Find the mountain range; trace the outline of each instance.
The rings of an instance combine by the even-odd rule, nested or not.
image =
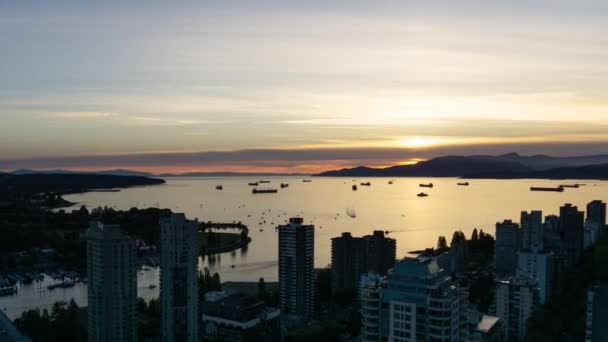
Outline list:
[[[358,167],[320,173],[316,176],[337,177],[451,177],[474,178],[491,178],[504,179],[515,178],[578,179],[608,179],[608,156],[566,157],[532,156],[521,156],[514,153],[500,156],[449,156],[436,158],[410,165],[401,165],[383,168]]]

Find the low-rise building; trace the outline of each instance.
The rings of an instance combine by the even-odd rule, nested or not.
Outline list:
[[[240,342],[271,341],[281,341],[281,333],[280,310],[275,308],[268,307],[263,303],[252,297],[240,294],[232,295],[228,295],[223,292],[211,292],[206,295],[202,308],[202,332],[204,341]]]
[[[501,279],[496,281],[496,314],[503,320],[506,327],[507,340],[520,341],[525,336],[527,321],[539,304],[539,291],[537,283],[534,279],[522,276]]]

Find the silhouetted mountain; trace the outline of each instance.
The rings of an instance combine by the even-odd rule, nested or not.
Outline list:
[[[23,169],[19,169],[9,173],[12,174],[18,175],[41,174],[90,174],[105,175],[128,176],[153,177],[154,175],[150,173],[135,171],[121,169],[100,171],[93,171],[89,172],[83,171],[74,171],[58,169],[50,170],[37,170]]]
[[[110,189],[162,184],[166,182],[161,179],[132,176],[99,175],[97,174],[26,174],[22,175],[8,174],[0,174],[0,190],[25,193],[51,192],[68,193],[82,192],[93,189]]]
[[[481,173],[465,177],[463,178],[486,179],[553,179],[602,180],[608,180],[608,164],[597,164],[595,165],[590,165],[574,167],[569,167],[555,168],[547,170],[540,170],[525,172],[493,172]]]
[[[190,172],[192,173],[175,174],[171,174],[167,173],[158,175],[160,177],[259,177],[282,176],[307,176],[307,174],[295,173],[250,173],[228,172]]]
[[[505,155],[495,156],[479,155],[471,157],[482,159],[496,161],[502,161],[519,163],[535,170],[544,170],[562,167],[572,167],[599,164],[608,164],[608,155],[595,155],[571,157],[556,157],[543,155],[523,156],[516,153],[510,153]]]
[[[317,176],[350,177],[458,177],[469,175],[485,173],[514,172],[528,172],[533,170],[519,163],[504,161],[497,161],[474,157],[452,156],[441,157],[411,165],[394,166],[386,168],[380,168],[358,167],[350,169],[344,169],[337,171],[330,171],[321,173]]]

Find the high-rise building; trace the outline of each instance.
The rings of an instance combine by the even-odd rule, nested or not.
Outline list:
[[[526,325],[528,320],[539,304],[539,297],[537,284],[535,280],[527,277],[520,276],[518,277],[510,277],[496,281],[496,315],[502,319],[506,326],[508,340],[522,341],[526,332]]]
[[[199,248],[199,228],[200,224],[196,221],[187,220],[184,214],[173,214],[173,215],[161,218],[161,262],[160,297],[162,305],[162,341],[167,342],[180,341],[191,342],[198,341],[198,324],[199,320],[198,313],[198,270]]]
[[[359,280],[361,275],[367,271],[366,258],[365,240],[361,238],[352,237],[351,233],[346,232],[339,237],[332,239],[332,257],[331,262],[332,278],[331,276],[333,292],[342,291],[354,290]]]
[[[545,221],[543,225],[544,229],[544,245],[548,250],[555,251],[560,251],[561,241],[559,229],[559,216],[555,215],[550,215],[545,217]]]
[[[371,272],[362,275],[361,277],[359,293],[359,297],[361,308],[361,319],[362,325],[360,342],[376,342],[380,341],[380,295],[381,291],[380,282],[382,278],[379,274]]]
[[[417,258],[407,258],[397,262],[394,267],[381,282],[380,311],[380,341],[460,341],[461,335],[461,325],[466,324],[466,319],[461,316],[462,297],[460,291],[446,271],[440,268],[436,258],[428,257],[419,257]]]
[[[520,223],[522,232],[522,249],[531,250],[534,248],[537,248],[543,245],[543,232],[542,211],[532,211],[529,213],[522,210]]]
[[[291,218],[288,224],[278,226],[279,238],[279,284],[280,306],[282,314],[300,317],[304,319],[309,319],[313,316],[314,310],[315,277],[314,268],[314,225],[303,225],[303,218]]]
[[[396,259],[396,240],[385,236],[385,232],[381,230],[375,230],[372,235],[366,236],[364,237],[365,241],[366,254],[367,258],[367,271],[374,272],[382,275],[386,275],[387,271],[394,266]]]
[[[595,222],[603,229],[605,229],[607,216],[606,211],[606,203],[600,200],[594,200],[587,205],[587,220]]]
[[[396,258],[396,240],[385,237],[383,231],[375,231],[373,235],[365,236],[360,238],[354,237],[349,233],[343,233],[342,236],[332,239],[332,288],[334,292],[341,290],[351,291],[356,292],[358,287],[361,275],[368,272],[374,272],[385,276],[387,272],[394,265]]]
[[[580,211],[579,212],[577,207],[569,204],[560,207],[560,217],[559,226],[561,246],[561,251],[564,255],[566,260],[566,264],[568,268],[572,268],[579,260],[582,255],[584,244],[584,213]]]
[[[546,304],[554,292],[553,288],[555,281],[555,260],[553,252],[535,249],[536,250],[523,250],[518,252],[518,260],[517,275],[526,276],[535,280],[536,280],[539,288],[539,298],[540,304]]]
[[[495,256],[496,272],[500,275],[514,275],[516,270],[517,262],[517,252],[520,248],[521,242],[521,237],[519,225],[510,220],[506,220],[496,224],[496,231]]]
[[[598,285],[593,287],[588,291],[587,296],[586,325],[586,335],[585,342],[603,342],[608,341],[608,284]]]
[[[137,283],[136,250],[134,241],[122,233],[119,225],[104,225],[98,222],[92,222],[86,232],[87,248],[88,305],[88,340],[95,342],[120,341],[120,342],[137,341],[138,337],[137,320]]]

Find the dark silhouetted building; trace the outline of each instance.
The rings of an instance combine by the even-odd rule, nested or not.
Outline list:
[[[530,212],[522,211],[520,223],[522,232],[522,244],[521,248],[527,250],[532,250],[533,248],[537,248],[543,245],[543,233],[544,229],[542,219],[543,219],[541,211],[532,211]]]
[[[315,292],[314,251],[314,225],[303,225],[303,218],[290,218],[288,225],[282,225],[278,227],[279,237],[279,283],[280,307],[282,314],[294,316],[298,316],[305,319],[311,318],[314,312]]]
[[[386,275],[387,271],[394,266],[396,258],[396,240],[385,237],[384,231],[375,231],[373,235],[356,238],[349,233],[343,233],[341,237],[332,238],[332,288],[334,292],[342,290],[355,292],[358,288],[361,275],[368,272],[373,272],[382,275]]]
[[[94,342],[116,341],[125,342],[138,340],[137,317],[137,282],[136,251],[135,242],[127,236],[122,233],[119,225],[104,225],[98,222],[92,222],[86,232],[87,248],[88,305],[88,340]]]
[[[585,342],[603,342],[608,341],[608,284],[596,285],[588,291],[587,298],[586,323],[586,337]]]
[[[504,276],[509,275],[515,275],[517,264],[517,252],[520,248],[521,242],[521,237],[519,225],[510,220],[506,220],[496,224],[496,229],[495,262],[497,274]]]
[[[280,309],[267,307],[264,303],[252,297],[242,294],[227,295],[223,292],[212,292],[206,294],[202,309],[203,313],[202,318],[202,333],[203,341],[226,342],[246,342],[269,341],[281,341],[281,332]]]
[[[198,270],[199,246],[199,222],[187,220],[184,214],[174,214],[170,216],[161,218],[161,272],[160,281],[161,289],[160,297],[162,305],[162,342],[193,342],[199,340],[198,331],[199,314],[198,309]]]
[[[606,203],[600,200],[594,200],[587,205],[587,221],[590,221],[596,224],[600,227],[600,235],[605,234],[607,213],[606,212]]]
[[[559,227],[561,247],[561,251],[565,258],[566,262],[566,266],[570,269],[577,263],[582,255],[584,244],[584,212],[578,211],[578,207],[569,204],[560,207],[560,216]]]

